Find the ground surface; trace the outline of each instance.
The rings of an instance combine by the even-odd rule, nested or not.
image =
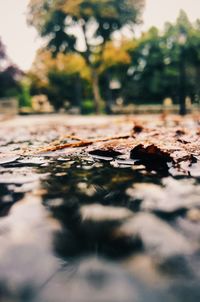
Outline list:
[[[182,118],[176,116],[106,117],[38,116],[32,117],[18,117],[0,122],[0,292],[1,301],[82,302],[144,302],[148,301],[195,302],[200,300],[200,177],[200,118],[198,114]]]

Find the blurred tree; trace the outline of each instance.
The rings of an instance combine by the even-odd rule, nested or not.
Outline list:
[[[115,32],[119,33],[125,28],[132,32],[134,24],[139,23],[142,9],[144,4],[144,0],[85,0],[56,0],[52,1],[46,0],[30,0],[29,5],[29,10],[28,19],[29,23],[35,26],[42,37],[46,37],[48,41],[47,46],[54,55],[60,52],[66,53],[71,52],[79,53],[84,59],[90,71],[91,77],[93,95],[95,103],[96,112],[100,112],[101,102],[101,98],[99,88],[99,68],[101,68],[102,56],[106,43],[112,39]]]
[[[2,60],[6,59],[6,54],[5,47],[2,42],[0,38],[0,59],[2,64]]]
[[[0,98],[7,97],[15,96],[19,93],[20,89],[19,80],[22,73],[16,66],[11,64],[8,59],[6,53],[5,47],[0,38]]]
[[[157,102],[161,100],[164,93],[168,75],[167,75],[171,71],[166,70],[165,59],[165,46],[163,40],[158,31],[154,26],[150,30],[143,34],[141,38],[137,41],[137,45],[134,49],[130,50],[132,61],[127,71],[126,79],[123,84],[123,93],[127,102],[135,101],[137,100],[145,102]]]
[[[171,97],[177,104],[180,100],[180,96],[182,98],[189,96],[193,99],[199,95],[200,65],[200,41],[199,20],[194,25],[190,22],[185,12],[181,11],[179,16],[175,24],[167,23],[165,25],[164,31],[159,31],[155,28],[152,28],[146,32],[138,39],[136,47],[130,50],[130,54],[132,59],[127,72],[123,86],[122,84],[123,89],[122,93],[127,102],[137,101],[142,102],[160,102],[166,97]],[[181,73],[183,62],[184,64],[185,81],[183,81]],[[183,49],[184,51],[184,63],[183,60]]]

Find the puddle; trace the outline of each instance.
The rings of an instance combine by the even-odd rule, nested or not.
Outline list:
[[[103,153],[90,156],[84,154],[79,158],[58,155],[58,158],[39,157],[29,158],[7,158],[2,160],[0,183],[0,256],[0,297],[2,301],[81,302],[110,302],[159,301],[192,302],[200,300],[199,284],[200,278],[200,232],[196,232],[200,227],[199,179],[188,176],[173,177],[169,175],[162,177],[153,172],[148,172],[142,164],[138,165],[134,160],[105,158]]]

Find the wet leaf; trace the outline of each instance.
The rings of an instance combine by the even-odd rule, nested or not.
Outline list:
[[[111,159],[120,155],[122,155],[122,153],[118,151],[116,151],[112,149],[95,149],[97,150],[90,151],[89,154],[97,156],[106,157],[110,157]]]

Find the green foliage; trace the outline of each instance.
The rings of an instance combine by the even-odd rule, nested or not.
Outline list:
[[[138,41],[138,45],[131,52],[132,62],[129,66],[124,75],[120,75],[123,85],[122,93],[126,102],[148,102],[152,100],[161,103],[165,97],[171,97],[175,102],[179,102],[180,86],[180,63],[184,60],[186,76],[185,93],[193,99],[200,94],[199,84],[200,76],[200,32],[198,26],[198,21],[194,24],[190,23],[185,13],[182,10],[175,24],[166,23],[164,32],[159,32],[156,28],[152,28],[141,37]]]
[[[32,107],[31,100],[30,89],[30,85],[29,81],[25,80],[24,79],[21,83],[20,88],[20,92],[18,96],[19,104],[20,107],[27,107],[31,108]]]
[[[78,85],[81,85],[80,78],[78,74],[69,75],[69,74],[62,72],[54,71],[50,71],[48,75],[49,85],[49,87],[47,91],[47,95],[52,104],[54,105],[56,110],[60,109],[64,106],[66,102],[68,102],[76,106],[80,106],[79,91],[80,87],[79,89]]]

